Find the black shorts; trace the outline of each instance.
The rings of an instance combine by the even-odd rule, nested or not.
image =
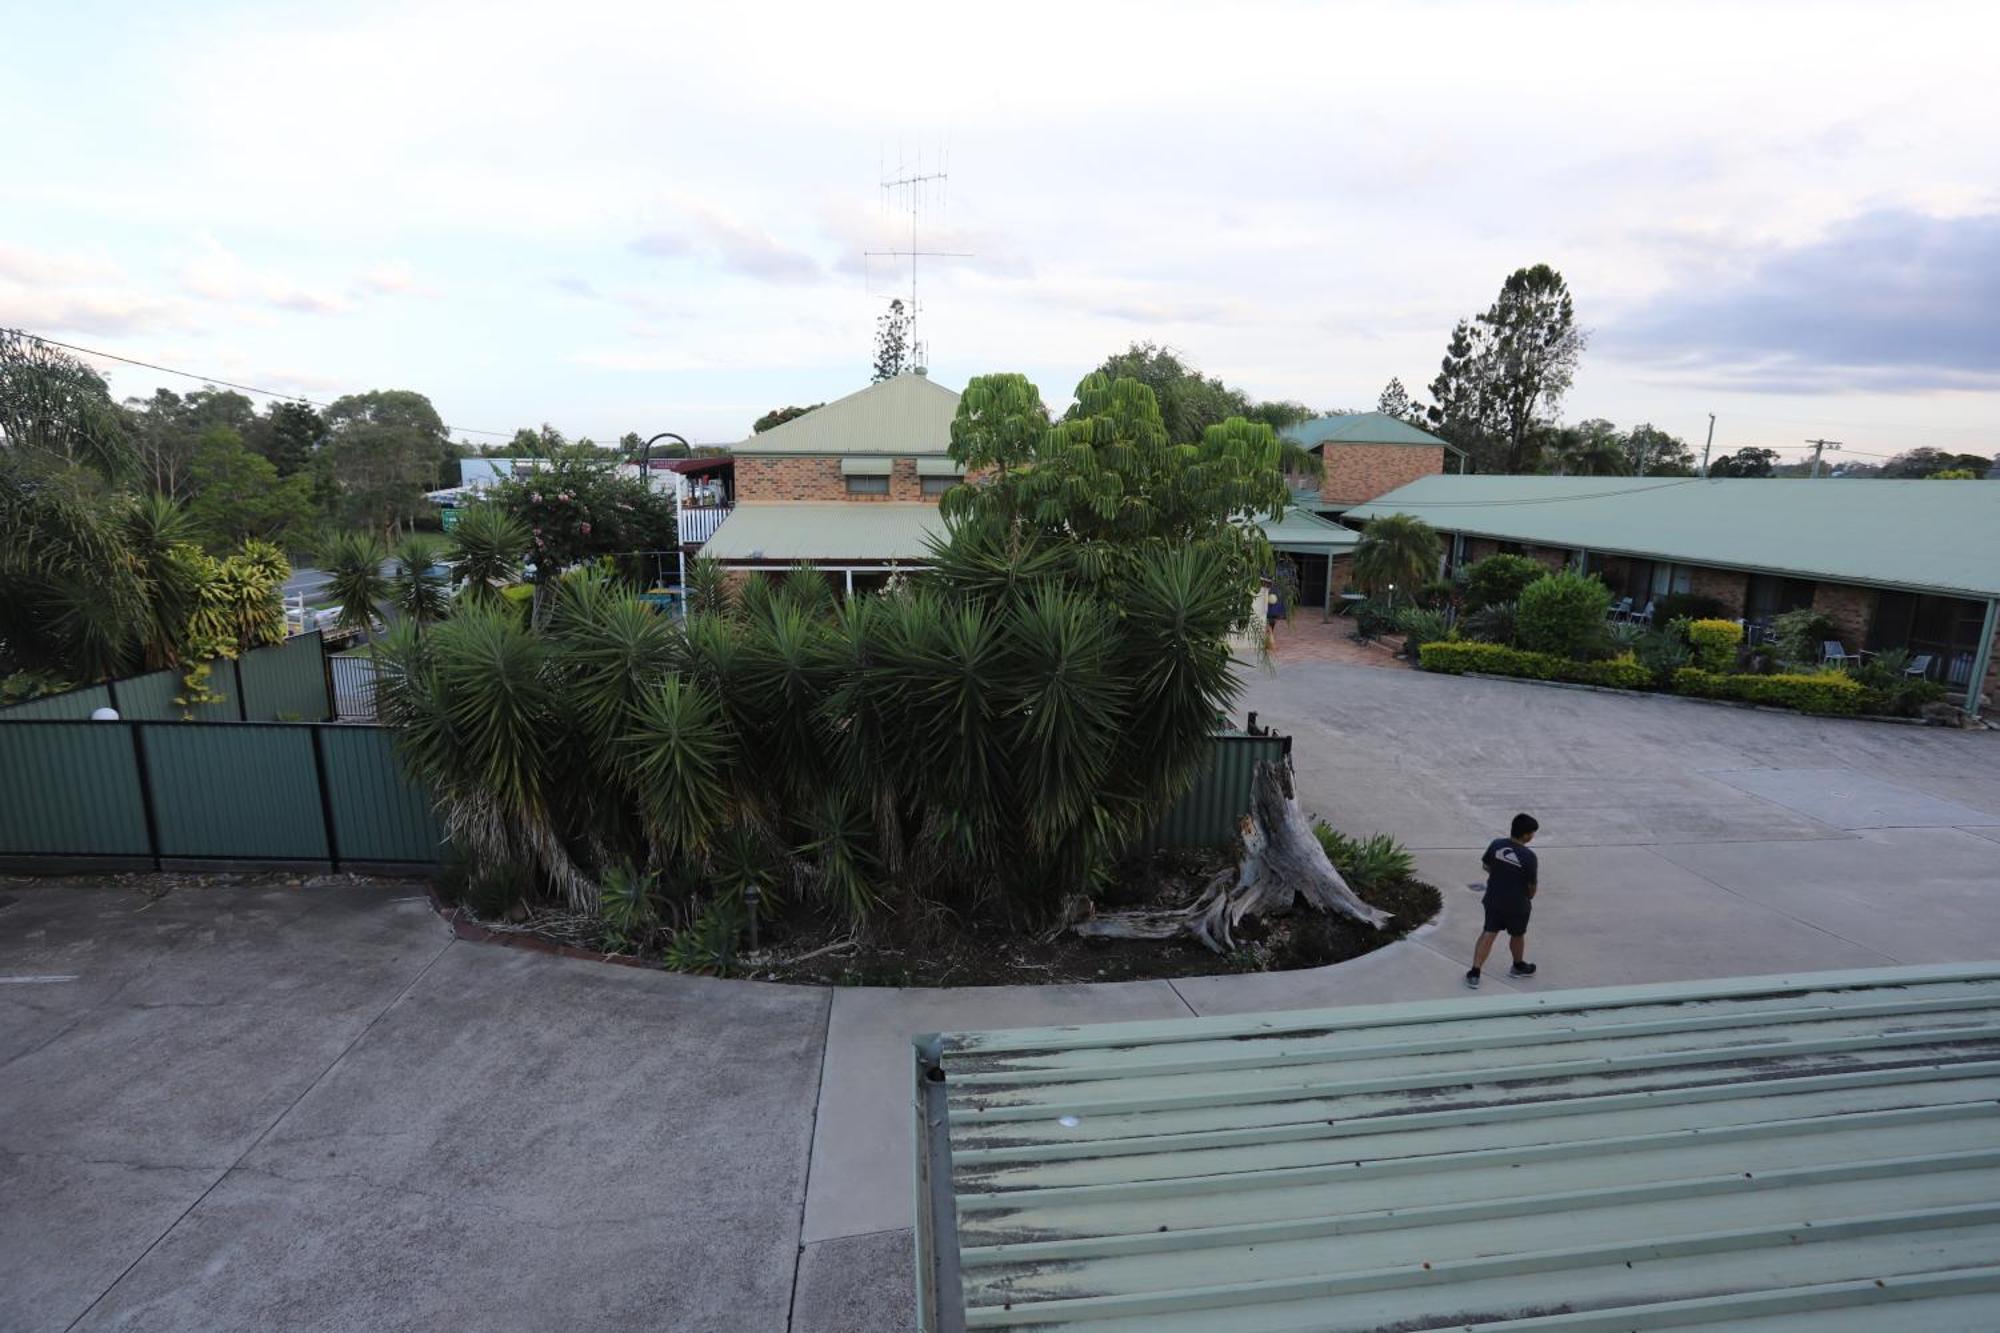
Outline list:
[[[1524,935],[1527,930],[1532,904],[1526,899],[1497,899],[1489,893],[1484,902],[1485,918],[1483,930],[1487,933],[1504,933],[1514,936]]]

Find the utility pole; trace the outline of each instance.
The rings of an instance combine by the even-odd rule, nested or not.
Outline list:
[[[1700,475],[1705,479],[1709,474],[1710,451],[1712,447],[1716,417],[1711,411],[1708,415],[1709,421],[1707,439],[1704,446]]]
[[[1821,459],[1824,451],[1829,450],[1838,451],[1843,447],[1841,442],[1822,439],[1809,439],[1805,442],[1814,446],[1814,453],[1812,461],[1811,478],[1816,480],[1820,475]]]

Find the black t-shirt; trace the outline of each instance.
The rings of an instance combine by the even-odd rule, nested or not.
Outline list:
[[[1482,857],[1482,864],[1488,869],[1487,894],[1493,899],[1505,901],[1525,901],[1529,891],[1537,884],[1538,864],[1533,851],[1509,838],[1497,838],[1491,843]]]

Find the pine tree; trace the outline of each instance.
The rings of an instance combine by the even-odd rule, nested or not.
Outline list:
[[[875,359],[873,368],[872,381],[879,382],[892,378],[910,368],[910,352],[908,341],[910,319],[903,302],[899,298],[891,301],[888,310],[878,318]]]

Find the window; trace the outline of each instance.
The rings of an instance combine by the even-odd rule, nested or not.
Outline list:
[[[1812,606],[1815,584],[1810,580],[1760,574],[1751,576],[1748,581],[1745,608],[1745,616],[1752,621],[1763,621],[1790,611]]]
[[[890,490],[890,477],[886,475],[849,474],[844,477],[846,492],[851,495],[887,495]]]
[[[935,497],[940,496],[960,482],[962,478],[950,475],[940,476],[928,476],[921,477],[922,494],[927,497]]]

